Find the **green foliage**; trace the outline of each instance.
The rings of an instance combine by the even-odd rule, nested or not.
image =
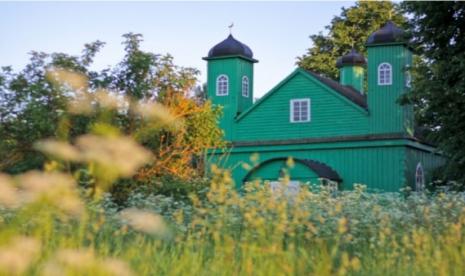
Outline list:
[[[193,194],[200,195],[209,187],[209,179],[205,178],[182,179],[173,175],[164,175],[166,176],[155,177],[151,177],[147,179],[140,180],[128,179],[123,179],[115,183],[110,190],[111,196],[111,200],[120,207],[118,208],[131,206],[138,200],[134,200],[134,198],[144,199],[153,196],[163,196],[171,198],[175,200],[184,201],[189,201],[189,195]],[[137,206],[143,205],[141,200]]]
[[[413,42],[419,56],[418,61],[412,69],[413,73],[412,91],[404,101],[415,105],[417,121],[429,131],[429,138],[440,146],[450,159],[446,170],[444,170],[443,178],[461,181],[465,180],[465,120],[465,43],[463,36],[465,29],[465,3],[457,1],[448,2],[403,2],[402,6],[411,16],[409,23],[413,38]]]
[[[387,1],[358,1],[353,7],[347,8],[343,8],[340,15],[334,17],[329,25],[325,27],[327,33],[320,32],[318,35],[311,35],[312,45],[303,56],[298,57],[297,64],[302,68],[316,72],[333,79],[338,79],[339,73],[335,63],[337,59],[348,52],[354,47],[359,53],[366,54],[365,43],[369,35],[380,28],[390,19],[398,25],[404,25],[405,19],[400,11],[397,4]]]
[[[103,44],[97,41],[90,44],[86,44],[81,58],[60,53],[48,54],[41,52],[32,52],[29,64],[20,73],[14,73],[10,67],[3,67],[0,73],[0,154],[4,157],[0,162],[0,169],[12,172],[24,171],[28,169],[39,168],[44,161],[44,157],[32,150],[32,143],[40,139],[59,135],[58,123],[65,115],[66,106],[68,95],[65,90],[53,86],[51,82],[46,77],[46,71],[56,66],[86,74],[89,73],[86,65],[91,63],[97,51]],[[85,130],[76,128],[74,132],[81,133]]]
[[[20,73],[14,73],[10,67],[4,67],[0,73],[0,154],[3,158],[0,162],[0,171],[15,173],[41,168],[46,160],[45,156],[33,149],[34,142],[46,138],[56,137],[60,140],[73,140],[78,136],[89,131],[95,133],[106,133],[112,128],[112,132],[125,134],[134,137],[152,151],[163,165],[158,164],[146,169],[140,177],[158,176],[177,173],[171,168],[177,167],[188,175],[195,176],[203,174],[202,164],[192,165],[191,159],[200,159],[205,149],[221,144],[222,134],[216,123],[221,110],[211,106],[210,102],[198,100],[192,97],[197,80],[198,70],[174,65],[173,56],[156,54],[140,50],[143,35],[129,33],[124,35],[125,56],[118,64],[98,72],[89,70],[95,56],[105,44],[99,41],[85,45],[82,56],[73,56],[61,53],[48,54],[32,52],[30,63]],[[165,127],[164,122],[148,120],[143,116],[163,116],[182,121],[178,127]],[[69,110],[80,97],[89,98],[92,102],[85,103],[84,110]],[[147,104],[145,115],[135,109],[141,103]],[[69,83],[61,83],[58,79],[64,76]],[[88,112],[91,107],[98,107],[96,112]]]

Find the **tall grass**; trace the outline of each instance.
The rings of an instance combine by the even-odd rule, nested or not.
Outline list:
[[[192,195],[190,202],[176,202],[170,198],[158,196],[143,198],[134,195],[131,208],[119,211],[106,200],[95,202],[79,199],[78,190],[70,185],[58,193],[52,190],[34,190],[39,196],[32,196],[24,181],[33,181],[22,176],[12,179],[2,176],[2,187],[17,187],[10,198],[3,197],[1,214],[0,235],[0,271],[6,275],[36,274],[51,275],[132,275],[136,274],[177,275],[284,275],[292,274],[338,275],[461,275],[465,273],[464,256],[465,199],[463,194],[441,194],[434,196],[366,193],[361,185],[355,191],[335,193],[325,189],[315,192],[303,188],[298,195],[290,197],[284,193],[271,192],[267,184],[257,182],[248,185],[246,192],[240,194],[233,188],[226,173],[218,172],[210,188],[202,198]],[[58,184],[56,173],[35,173],[31,177]],[[158,210],[164,217],[157,214],[152,210]]]

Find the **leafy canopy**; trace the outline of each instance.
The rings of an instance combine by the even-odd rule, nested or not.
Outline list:
[[[398,5],[394,3],[386,1],[359,1],[354,6],[347,8],[343,8],[340,15],[334,17],[329,25],[325,27],[327,33],[320,32],[318,35],[311,35],[312,45],[303,56],[297,58],[297,65],[308,70],[314,71],[332,79],[337,79],[339,75],[338,69],[336,67],[336,60],[354,48],[360,53],[366,54],[365,43],[369,35],[380,28],[390,19],[397,24],[402,26],[406,21],[399,9]]]
[[[201,160],[205,150],[222,144],[222,133],[216,122],[221,111],[206,101],[201,101],[191,96],[196,88],[198,69],[175,66],[172,56],[156,54],[140,50],[143,35],[130,33],[124,35],[125,54],[121,62],[114,66],[100,71],[92,71],[90,67],[95,56],[105,44],[99,41],[85,45],[81,57],[60,53],[51,54],[32,52],[29,64],[21,71],[16,73],[9,67],[4,67],[0,73],[0,154],[3,158],[0,162],[0,170],[14,173],[42,167],[45,160],[43,155],[34,150],[34,142],[47,138],[55,138],[61,140],[71,140],[84,133],[90,132],[96,134],[120,133],[131,136],[150,150],[155,157],[153,163],[142,170],[138,177],[143,178],[173,174],[185,178],[201,175],[203,171]],[[86,105],[70,108],[81,97],[87,98],[86,94],[92,95]],[[58,85],[54,79],[58,76],[67,78],[70,83]],[[161,123],[154,125],[141,114],[158,118]],[[167,120],[183,122],[174,127],[162,122]],[[87,112],[91,106],[98,106],[97,112]],[[118,99],[125,99],[123,105],[114,103]],[[72,84],[83,83],[85,84],[74,88]],[[140,106],[146,109],[139,112]]]
[[[417,121],[428,128],[431,132],[430,136],[450,157],[447,168],[444,172],[449,179],[465,181],[465,61],[465,41],[463,37],[465,30],[465,2],[452,1],[448,2],[404,2],[401,7],[412,16],[409,23],[413,38],[413,42],[420,58],[413,68],[413,84],[411,92],[406,100],[416,106],[416,113]]]

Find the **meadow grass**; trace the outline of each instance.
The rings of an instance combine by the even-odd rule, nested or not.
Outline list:
[[[459,275],[465,274],[464,251],[465,197],[460,193],[429,195],[375,194],[366,192],[363,186],[356,186],[355,191],[335,192],[324,188],[317,191],[302,188],[298,195],[291,196],[271,191],[266,183],[250,183],[245,191],[239,194],[234,188],[227,173],[218,171],[210,187],[201,198],[193,194],[189,202],[180,203],[171,198],[158,196],[145,198],[135,195],[131,207],[122,210],[112,207],[107,199],[94,200],[83,198],[79,189],[72,185],[63,185],[59,193],[25,185],[25,181],[49,181],[53,183],[71,180],[65,174],[36,172],[32,175],[10,178],[3,176],[1,186],[14,188],[9,201],[3,197],[0,230],[0,272],[6,275],[248,275]]]

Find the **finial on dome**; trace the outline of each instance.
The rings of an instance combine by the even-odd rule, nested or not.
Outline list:
[[[398,43],[408,43],[405,36],[405,32],[394,23],[390,19],[383,27],[378,30],[374,32],[368,37],[366,45],[368,46],[373,45],[381,44]]]
[[[248,60],[252,62],[258,62],[258,60],[254,59],[252,50],[248,46],[234,38],[231,33],[227,38],[216,45],[209,50],[207,57],[204,57],[205,60],[223,57],[232,57],[236,56]],[[234,25],[232,22],[228,27],[231,29]]]
[[[230,35],[232,35],[232,28],[234,27],[234,23],[232,21],[231,24],[228,26]]]

